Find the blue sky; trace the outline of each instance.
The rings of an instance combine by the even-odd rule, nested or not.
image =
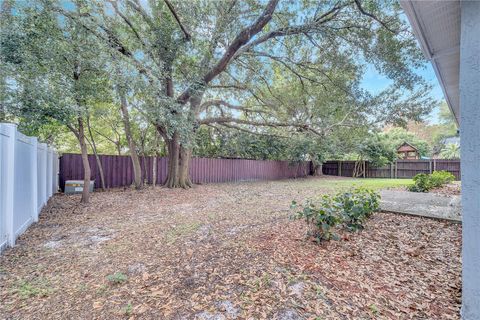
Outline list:
[[[376,71],[373,65],[368,65],[361,84],[363,88],[373,93],[378,93],[390,85],[393,82]],[[425,78],[432,86],[431,96],[436,100],[440,101],[444,99],[443,93],[439,83],[435,75],[433,68],[429,62],[427,62],[424,69],[418,69],[417,73]],[[431,123],[438,123],[438,109],[434,109],[430,115],[427,120]]]

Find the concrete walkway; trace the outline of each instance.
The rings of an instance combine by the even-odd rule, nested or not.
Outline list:
[[[461,222],[461,204],[459,195],[445,196],[429,193],[421,193],[396,190],[384,190],[380,192],[381,198],[380,209],[385,211],[435,218],[451,220]]]

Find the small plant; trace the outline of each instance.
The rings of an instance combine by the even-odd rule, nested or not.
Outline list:
[[[408,190],[414,192],[428,192],[432,187],[431,182],[429,178],[429,175],[421,173],[422,174],[419,174],[415,175],[413,179],[414,183],[413,185],[408,186]]]
[[[414,182],[414,185],[409,186],[407,190],[414,192],[429,192],[432,188],[436,188],[440,187],[445,184],[452,182],[455,178],[452,174],[446,171],[435,171],[431,174],[418,174],[413,178]]]
[[[375,304],[371,304],[369,307],[369,308],[372,313],[372,314],[377,315],[378,315],[379,312],[377,306]]]
[[[54,291],[46,280],[42,279],[36,279],[32,281],[21,280],[17,283],[14,292],[18,293],[22,299],[25,299],[36,296],[41,297],[46,297]]]
[[[455,176],[449,172],[445,171],[434,171],[430,176],[431,183],[434,188],[441,187],[442,185],[450,183],[455,180]]]
[[[350,231],[355,231],[363,228],[364,223],[379,206],[379,194],[371,190],[360,188],[343,193],[339,193],[332,197],[325,195],[318,204],[308,200],[302,207],[302,210],[292,217],[295,219],[304,219],[310,227],[309,235],[314,236],[317,241],[334,239],[338,239],[337,235],[334,233],[334,229],[337,225],[342,224]],[[296,208],[297,204],[294,200],[291,207]]]
[[[338,213],[338,212],[329,196],[324,196],[318,206],[311,201],[307,201],[302,207],[302,210],[292,217],[295,219],[304,219],[310,228],[308,235],[313,236],[318,241],[324,240],[337,239],[337,235],[333,231],[334,227],[341,222],[341,218]],[[291,207],[295,208],[297,204],[294,200]]]
[[[107,280],[112,283],[115,284],[120,284],[126,282],[128,279],[128,277],[124,274],[120,272],[117,272],[113,274],[107,276]]]
[[[124,307],[124,311],[123,309],[125,315],[127,316],[131,316],[133,309],[133,307],[131,303],[130,302]]]
[[[337,194],[333,199],[337,204],[337,206],[340,210],[344,225],[349,231],[356,231],[364,228],[364,224],[374,211],[378,210],[379,206],[380,195],[374,191],[362,188],[358,188],[348,192]]]

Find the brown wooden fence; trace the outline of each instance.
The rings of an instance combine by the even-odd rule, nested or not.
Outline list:
[[[292,164],[287,161],[253,160],[239,159],[199,158],[192,158],[190,169],[190,175],[193,183],[210,183],[244,181],[261,180],[271,180],[302,177],[309,175],[311,171],[310,161],[296,164]],[[111,188],[130,186],[133,182],[133,166],[129,156],[99,155],[103,167],[106,187]],[[59,183],[63,191],[66,180],[82,180],[84,171],[80,154],[65,154],[60,157]],[[143,178],[147,183],[152,184],[153,180],[153,170],[154,158],[150,157],[140,158]],[[167,176],[167,158],[162,157],[157,160],[157,184],[163,184]],[[100,176],[95,157],[91,154],[89,158],[92,174],[91,178],[95,180],[95,188],[101,187]]]
[[[436,171],[444,170],[450,172],[455,176],[457,180],[460,180],[461,171],[460,170],[460,160],[431,159],[433,160],[398,160],[391,164],[383,167],[372,167],[366,162],[366,173],[365,177],[370,178],[413,178],[416,174],[423,173],[429,173]],[[339,176],[352,177],[355,165],[355,161],[328,161],[323,164],[323,173],[329,175],[335,175]]]

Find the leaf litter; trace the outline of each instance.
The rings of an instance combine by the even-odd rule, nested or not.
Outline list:
[[[316,185],[315,178],[291,180],[202,185],[189,190],[174,190],[162,188],[147,188],[141,191],[121,190],[94,193],[88,206],[78,206],[79,196],[55,195],[43,210],[39,221],[20,237],[15,248],[7,249],[0,258],[0,318],[28,319],[33,318],[66,319],[295,319],[459,319],[461,276],[461,225],[442,221],[383,213],[374,214],[363,231],[356,233],[340,232],[340,240],[317,244],[305,238],[306,227],[301,221],[289,221],[289,204],[294,198],[298,201],[332,191],[324,189],[325,183]],[[125,274],[125,281],[114,285],[106,279],[113,274]]]

